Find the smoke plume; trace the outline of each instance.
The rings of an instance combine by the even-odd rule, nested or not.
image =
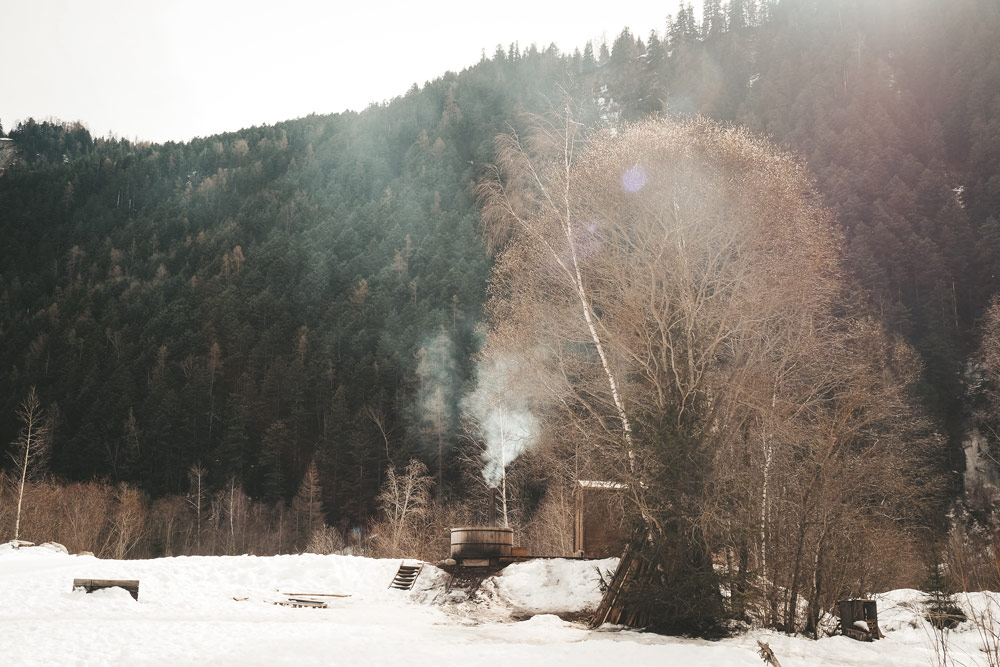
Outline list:
[[[516,380],[520,370],[517,362],[508,358],[497,358],[482,361],[476,369],[477,382],[475,391],[462,400],[463,415],[475,425],[476,430],[484,445],[482,475],[490,487],[497,487],[504,478],[506,469],[518,456],[534,443],[539,433],[539,422],[530,410],[523,388]]]

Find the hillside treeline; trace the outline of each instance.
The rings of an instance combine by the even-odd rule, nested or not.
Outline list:
[[[191,467],[200,467],[213,494],[238,487],[256,502],[291,501],[314,460],[329,522],[360,525],[372,515],[387,469],[417,458],[428,464],[437,497],[461,494],[474,464],[458,406],[473,380],[487,279],[493,259],[481,237],[475,185],[494,156],[493,137],[524,126],[524,112],[549,112],[570,97],[589,125],[614,125],[657,115],[702,115],[749,127],[803,157],[845,237],[844,268],[856,278],[887,330],[900,334],[919,352],[924,371],[918,399],[951,439],[935,464],[944,472],[960,469],[958,441],[965,416],[961,379],[980,318],[997,287],[1000,253],[1000,7],[977,0],[707,2],[703,21],[684,5],[650,36],[623,31],[611,44],[592,44],[571,54],[539,46],[506,45],[459,74],[452,73],[363,112],[316,116],[186,142],[150,145],[93,136],[81,125],[26,121],[8,131],[16,157],[0,176],[0,369],[6,389],[0,396],[0,443],[12,442],[19,429],[15,408],[34,385],[52,423],[48,473],[65,482],[129,483],[155,498],[190,491]],[[526,482],[525,512],[543,495]]]

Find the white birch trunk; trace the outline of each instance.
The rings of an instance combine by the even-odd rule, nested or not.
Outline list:
[[[29,422],[26,439],[25,450],[22,465],[16,514],[14,538],[15,541],[19,539],[19,529],[23,498],[32,440],[32,424]]]
[[[624,439],[628,445],[630,464],[634,464],[634,455],[632,450],[631,429],[623,401],[620,395],[617,383],[595,325],[592,312],[583,282],[573,235],[570,189],[570,175],[572,163],[572,149],[569,129],[568,126],[564,136],[564,183],[563,202],[564,208],[563,229],[571,255],[572,265],[572,277],[582,309],[584,318],[608,380],[610,391],[621,422]],[[567,110],[567,123],[571,122]]]

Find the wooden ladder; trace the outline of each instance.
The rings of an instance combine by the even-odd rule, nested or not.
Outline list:
[[[423,562],[416,565],[406,565],[404,560],[399,567],[389,587],[402,590],[408,590],[412,589],[423,567]]]

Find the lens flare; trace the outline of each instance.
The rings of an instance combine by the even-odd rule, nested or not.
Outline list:
[[[631,193],[639,192],[647,183],[647,175],[644,168],[638,165],[630,168],[622,175],[621,182],[623,189]]]

